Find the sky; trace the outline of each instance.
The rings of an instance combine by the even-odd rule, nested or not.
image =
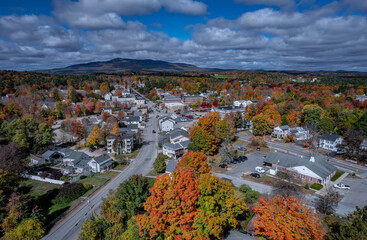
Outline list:
[[[115,58],[150,59],[192,64],[202,67],[247,70],[261,69],[268,70],[306,70],[310,71],[325,70],[367,71],[367,0],[224,0],[61,0],[13,0],[2,1],[0,9],[0,69],[23,71],[64,67],[69,65],[96,61],[105,61]]]

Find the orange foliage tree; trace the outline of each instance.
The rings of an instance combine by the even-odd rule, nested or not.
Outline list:
[[[209,173],[211,170],[211,166],[208,164],[206,155],[203,153],[198,151],[194,152],[193,151],[189,151],[183,156],[181,161],[178,164],[177,168],[181,168],[190,167],[194,169],[197,174]]]
[[[283,197],[278,195],[271,199],[261,198],[258,203],[258,206],[254,209],[258,216],[254,221],[256,231],[253,233],[260,235],[266,236],[269,240],[312,239],[322,239],[324,233],[321,221],[310,209],[304,206],[301,200],[299,200],[292,196],[288,197]]]
[[[139,227],[141,237],[145,233],[149,233],[149,239],[157,237],[161,237],[165,236],[166,238],[185,239],[189,240],[194,239],[198,239],[198,233],[194,226],[194,219],[198,213],[197,202],[199,196],[198,181],[195,176],[195,171],[191,168],[186,168],[181,171],[174,171],[172,174],[172,180],[168,174],[166,174],[161,177],[157,176],[157,179],[151,191],[151,195],[144,204],[144,209],[149,213],[147,214],[137,216],[137,223]]]

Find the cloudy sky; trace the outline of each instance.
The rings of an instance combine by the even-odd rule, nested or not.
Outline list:
[[[214,67],[228,69],[304,70],[334,70],[367,71],[367,0],[342,0],[338,1],[320,0],[72,0],[12,0],[2,1],[0,11],[0,69],[31,70],[61,67],[79,63],[109,60],[115,57],[141,59],[153,59],[194,64],[201,67]]]

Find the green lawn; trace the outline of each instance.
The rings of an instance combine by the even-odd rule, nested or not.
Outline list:
[[[78,182],[83,184],[87,183],[92,185],[98,188],[98,187],[102,185],[107,181],[109,180],[108,178],[104,177],[100,177],[96,175],[92,176],[87,176],[87,178],[81,179],[76,182]]]
[[[336,174],[331,178],[331,182],[332,180],[333,182],[337,180],[340,176],[344,174],[344,172],[339,170],[336,170]]]
[[[140,149],[141,148],[137,149],[132,152],[128,154],[120,154],[119,153],[118,158],[123,158],[128,159],[126,158],[131,159],[135,159],[138,154],[140,150]]]
[[[37,197],[46,193],[49,191],[57,188],[57,189],[61,187],[61,185],[54,184],[45,182],[42,182],[34,180],[29,179],[24,181],[22,181],[20,186],[25,188],[27,190],[27,194],[33,197]]]

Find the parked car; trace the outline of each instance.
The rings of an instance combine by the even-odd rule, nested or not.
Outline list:
[[[256,178],[260,178],[260,175],[257,173],[252,173],[249,175]]]
[[[247,156],[239,156],[236,160],[236,161],[241,162],[243,162],[248,159]]]
[[[350,190],[350,186],[349,185],[345,185],[341,183],[339,184],[334,184],[334,188],[345,190]]]
[[[89,148],[89,152],[94,152],[97,148],[94,146]]]
[[[228,167],[227,164],[220,164],[219,167],[222,168],[227,168]]]
[[[260,147],[259,147],[255,150],[260,151]]]
[[[233,164],[237,164],[238,162],[238,161],[234,159],[230,162]]]
[[[255,168],[255,172],[256,171],[260,173],[264,173],[267,171],[262,167],[258,166]]]
[[[154,130],[152,130],[152,133],[156,133],[156,131]]]
[[[239,147],[238,150],[243,151],[247,151],[247,148],[241,147]]]

